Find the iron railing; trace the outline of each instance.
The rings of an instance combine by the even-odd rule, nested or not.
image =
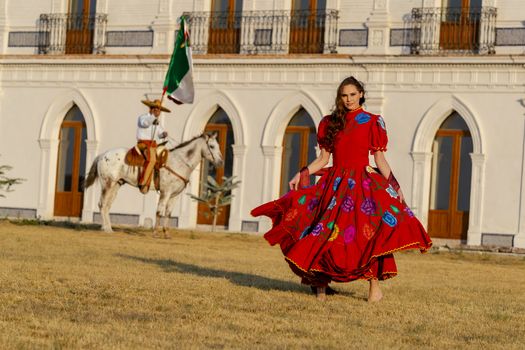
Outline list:
[[[412,54],[441,54],[445,53],[462,54],[495,54],[495,38],[497,9],[493,7],[483,7],[466,9],[462,8],[416,8],[412,10],[411,20],[412,24],[412,34],[410,46]]]
[[[321,10],[319,11],[255,11],[233,12],[196,12],[188,13],[193,52],[202,54],[215,53],[250,54],[322,53],[335,53],[337,44],[337,28],[338,10]]]
[[[39,20],[39,34],[38,51],[42,54],[99,54],[105,52],[105,47],[107,18],[107,14],[86,14],[82,15],[62,14],[41,14]]]

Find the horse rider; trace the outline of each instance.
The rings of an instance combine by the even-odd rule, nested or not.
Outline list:
[[[172,112],[162,105],[161,101],[157,99],[152,101],[148,100],[141,100],[142,103],[149,107],[149,112],[138,117],[137,130],[137,147],[141,152],[145,159],[144,167],[140,175],[138,185],[141,193],[146,194],[149,190],[150,185],[156,161],[156,156],[157,142],[169,135],[166,132],[159,123],[159,118],[161,111],[169,113]]]

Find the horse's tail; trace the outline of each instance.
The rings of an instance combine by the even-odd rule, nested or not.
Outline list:
[[[86,189],[92,185],[95,181],[99,174],[98,173],[98,166],[99,156],[97,156],[93,162],[90,169],[87,177],[84,181],[83,185],[84,189]]]

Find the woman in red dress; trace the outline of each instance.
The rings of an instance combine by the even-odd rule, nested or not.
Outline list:
[[[324,301],[329,281],[346,282],[358,279],[370,280],[369,301],[378,301],[383,297],[378,281],[393,277],[398,273],[392,252],[407,249],[419,249],[422,253],[429,249],[432,243],[427,233],[405,202],[401,191],[392,178],[390,167],[384,156],[387,144],[387,134],[383,117],[364,111],[361,106],[365,102],[363,85],[352,76],[342,81],[337,91],[335,107],[332,114],[323,118],[318,129],[318,143],[321,149],[320,156],[301,171],[314,174],[326,166],[332,154],[333,166],[326,171],[315,185],[303,188],[299,186],[301,174],[297,173],[289,183],[291,191],[279,199],[262,205],[252,210],[252,216],[266,215],[272,219],[273,227],[263,236],[272,245],[279,244],[286,259],[293,271],[302,278],[302,283],[310,285],[319,299]],[[373,155],[379,173],[369,165],[369,152]]]

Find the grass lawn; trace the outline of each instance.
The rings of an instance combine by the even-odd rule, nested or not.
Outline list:
[[[89,230],[37,225],[22,225],[0,220],[0,348],[346,348],[472,348],[522,349],[525,345],[525,258],[472,253],[428,253],[408,252],[396,254],[399,276],[381,284],[385,299],[370,306],[366,301],[368,286],[364,281],[333,285],[340,293],[321,304],[289,269],[278,247],[270,247],[262,237],[238,234],[174,231],[172,240],[153,239],[149,231],[127,230],[109,234]]]

